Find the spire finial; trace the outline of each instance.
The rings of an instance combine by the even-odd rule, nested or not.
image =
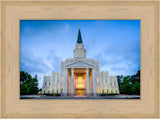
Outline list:
[[[80,30],[80,26],[79,25],[79,30],[78,34],[77,43],[82,43],[82,39]]]
[[[79,24],[79,28],[80,30],[80,26]]]

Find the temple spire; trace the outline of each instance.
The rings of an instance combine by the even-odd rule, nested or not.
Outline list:
[[[79,30],[78,34],[77,43],[82,43],[82,39],[80,30],[80,26],[79,25]]]

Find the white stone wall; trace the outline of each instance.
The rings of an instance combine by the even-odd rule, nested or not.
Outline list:
[[[61,61],[60,68],[60,78],[59,82],[60,80],[59,85],[60,93],[64,93],[64,89],[65,83],[64,84],[65,78],[65,62],[63,61]]]
[[[114,93],[118,93],[119,95],[119,88],[117,78],[117,76],[109,76],[109,73],[107,72],[101,72],[101,82],[102,80],[101,85],[101,92],[104,93],[109,93],[107,94]]]
[[[50,93],[50,89],[51,81],[51,76],[44,76],[42,89],[42,93]]]
[[[108,93],[108,91],[110,88],[109,84],[108,83],[108,72],[101,72],[101,92],[104,93]]]
[[[100,71],[100,66],[99,61],[96,61],[95,64],[95,72],[96,78],[95,76],[96,88],[96,93],[98,93],[96,94],[101,93],[101,84]],[[100,90],[100,92],[97,91]]]
[[[81,42],[80,44],[76,44],[76,47],[73,52],[74,56],[73,54],[74,59],[82,59],[86,58],[86,49],[85,51],[84,46]]]
[[[111,85],[112,83],[111,89],[112,93],[118,93],[119,95],[119,88],[117,78],[117,76],[110,76],[110,82],[112,82]]]
[[[118,85],[117,78],[116,76],[109,76],[109,73],[107,72],[100,72],[99,62],[95,62],[95,70],[94,68],[95,75],[94,73],[95,79],[95,89],[97,94],[99,89],[100,89],[100,93],[109,93],[107,94],[114,93],[119,93],[119,89]],[[52,72],[52,75],[50,76],[44,76],[43,84],[42,89],[42,93],[57,93],[58,90],[58,93],[65,93],[65,85],[66,79],[65,75],[66,75],[64,68],[65,68],[65,62],[61,62],[61,72]],[[67,65],[69,63],[68,61]],[[72,62],[71,60],[70,62]]]
[[[44,76],[42,89],[42,93],[48,93],[52,94],[53,93],[57,93],[57,89],[59,94],[60,92],[60,88],[59,84],[60,80],[59,82],[60,78],[60,73],[58,72],[52,72],[52,75],[50,76]]]
[[[59,93],[60,92],[59,85],[60,80],[59,82],[60,78],[60,73],[58,72],[52,72],[52,84],[50,88],[51,92],[54,93]]]
[[[111,76],[109,77],[110,83],[111,94],[112,93],[118,93],[119,95],[119,89],[118,85],[117,76]]]

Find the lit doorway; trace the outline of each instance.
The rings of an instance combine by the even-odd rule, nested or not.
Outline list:
[[[76,81],[76,96],[85,96],[85,80],[80,76],[78,76],[78,79]]]

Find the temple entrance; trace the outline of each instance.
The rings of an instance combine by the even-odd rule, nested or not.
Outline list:
[[[76,96],[85,96],[85,80],[82,76],[78,76],[78,78],[76,80],[76,85],[75,86],[76,90],[75,93],[76,91]]]
[[[77,68],[71,69],[71,67],[68,71],[68,77],[67,96],[88,96],[87,89],[87,75],[86,71],[87,72],[86,68]],[[88,71],[88,72],[89,77],[88,75],[89,83],[88,81],[89,92],[90,94],[88,95],[92,96],[93,91],[92,82],[92,76],[91,67]],[[70,86],[73,85],[73,88]],[[73,92],[73,93],[70,92],[74,91]]]
[[[77,89],[76,92],[76,96],[85,96],[85,90],[83,89]]]

